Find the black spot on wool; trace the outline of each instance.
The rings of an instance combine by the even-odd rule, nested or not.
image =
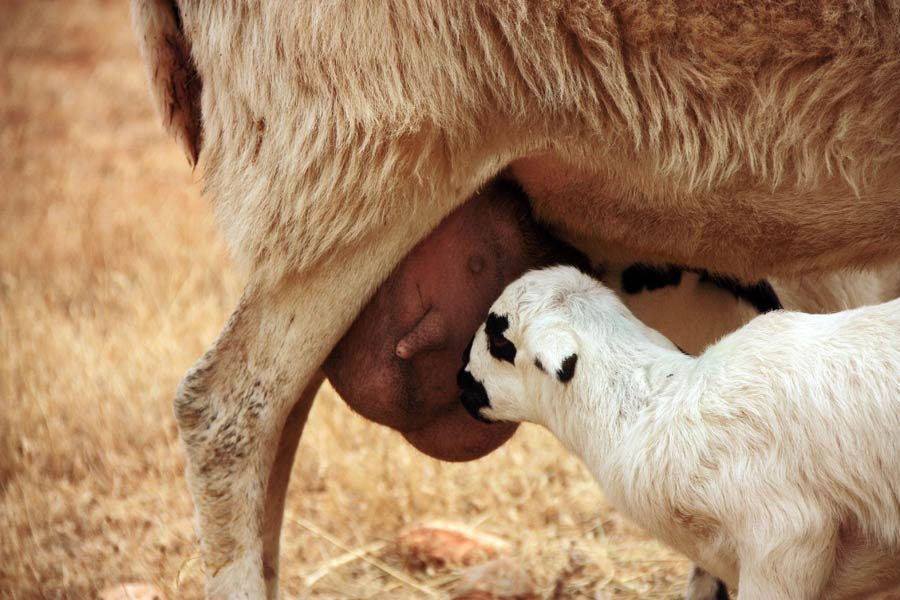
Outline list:
[[[682,267],[675,265],[654,266],[641,263],[635,263],[624,270],[621,275],[621,283],[623,291],[631,296],[645,290],[652,291],[667,287],[680,285],[683,271],[698,273],[700,282],[708,283],[728,292],[738,299],[750,304],[760,313],[764,313],[783,308],[779,298],[770,284],[765,279],[748,285],[733,277],[711,273],[704,269],[695,269]]]
[[[561,367],[556,372],[558,380],[567,384],[574,376],[576,364],[578,359],[577,354],[572,354],[563,360]]]
[[[654,266],[641,263],[636,263],[625,269],[621,275],[621,282],[623,291],[631,295],[639,293],[645,290],[652,291],[666,287],[680,285],[683,269],[674,265],[660,266]]]
[[[779,298],[774,290],[767,281],[761,280],[753,284],[744,284],[732,277],[712,274],[704,270],[699,272],[701,282],[707,282],[728,292],[751,305],[760,313],[765,313],[783,308]]]

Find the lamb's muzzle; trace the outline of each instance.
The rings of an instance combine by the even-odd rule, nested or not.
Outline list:
[[[460,400],[466,410],[473,418],[486,423],[492,423],[493,421],[488,419],[481,414],[481,409],[490,405],[485,388],[482,383],[476,380],[468,369],[468,365],[473,344],[476,336],[473,336],[463,353],[462,358],[462,365],[457,374],[457,384],[460,389]]]
[[[460,400],[463,405],[469,414],[476,419],[486,423],[490,423],[495,422],[481,415],[481,409],[491,406],[483,384],[475,379],[464,365],[457,374],[457,382],[461,390]]]

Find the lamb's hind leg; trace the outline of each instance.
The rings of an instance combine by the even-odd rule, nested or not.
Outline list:
[[[450,201],[428,203],[421,195],[413,197],[421,207],[414,220],[395,220],[337,251],[301,273],[286,274],[275,282],[251,280],[238,307],[213,346],[184,379],[175,401],[175,412],[188,458],[189,482],[196,508],[202,556],[208,579],[207,593],[214,598],[264,598],[278,587],[273,574],[266,586],[265,567],[274,568],[273,554],[282,505],[276,496],[283,492],[277,476],[272,478],[272,467],[284,468],[284,459],[278,462],[280,435],[298,398],[312,393],[310,386],[322,361],[368,297],[403,254],[438,222],[453,205]],[[292,450],[283,446],[281,459]],[[267,486],[276,494],[267,497]]]

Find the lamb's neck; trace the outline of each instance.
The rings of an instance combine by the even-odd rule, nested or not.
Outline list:
[[[562,402],[558,402],[548,417],[546,425],[570,451],[575,452],[597,476],[615,466],[609,465],[616,455],[615,450],[622,446],[623,438],[635,422],[657,403],[671,400],[673,390],[682,385],[689,376],[695,359],[684,354],[668,341],[657,337],[651,337],[638,330],[632,336],[606,337],[603,344],[591,349],[578,359],[583,372],[573,383]]]

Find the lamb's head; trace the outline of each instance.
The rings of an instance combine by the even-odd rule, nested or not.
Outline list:
[[[519,421],[544,422],[544,404],[564,394],[577,378],[581,339],[576,321],[577,315],[570,302],[573,295],[592,291],[598,287],[597,282],[573,267],[553,267],[528,273],[508,286],[491,308],[487,319],[477,331],[463,358],[463,365],[456,379],[461,389],[461,401],[472,416],[483,421]]]

